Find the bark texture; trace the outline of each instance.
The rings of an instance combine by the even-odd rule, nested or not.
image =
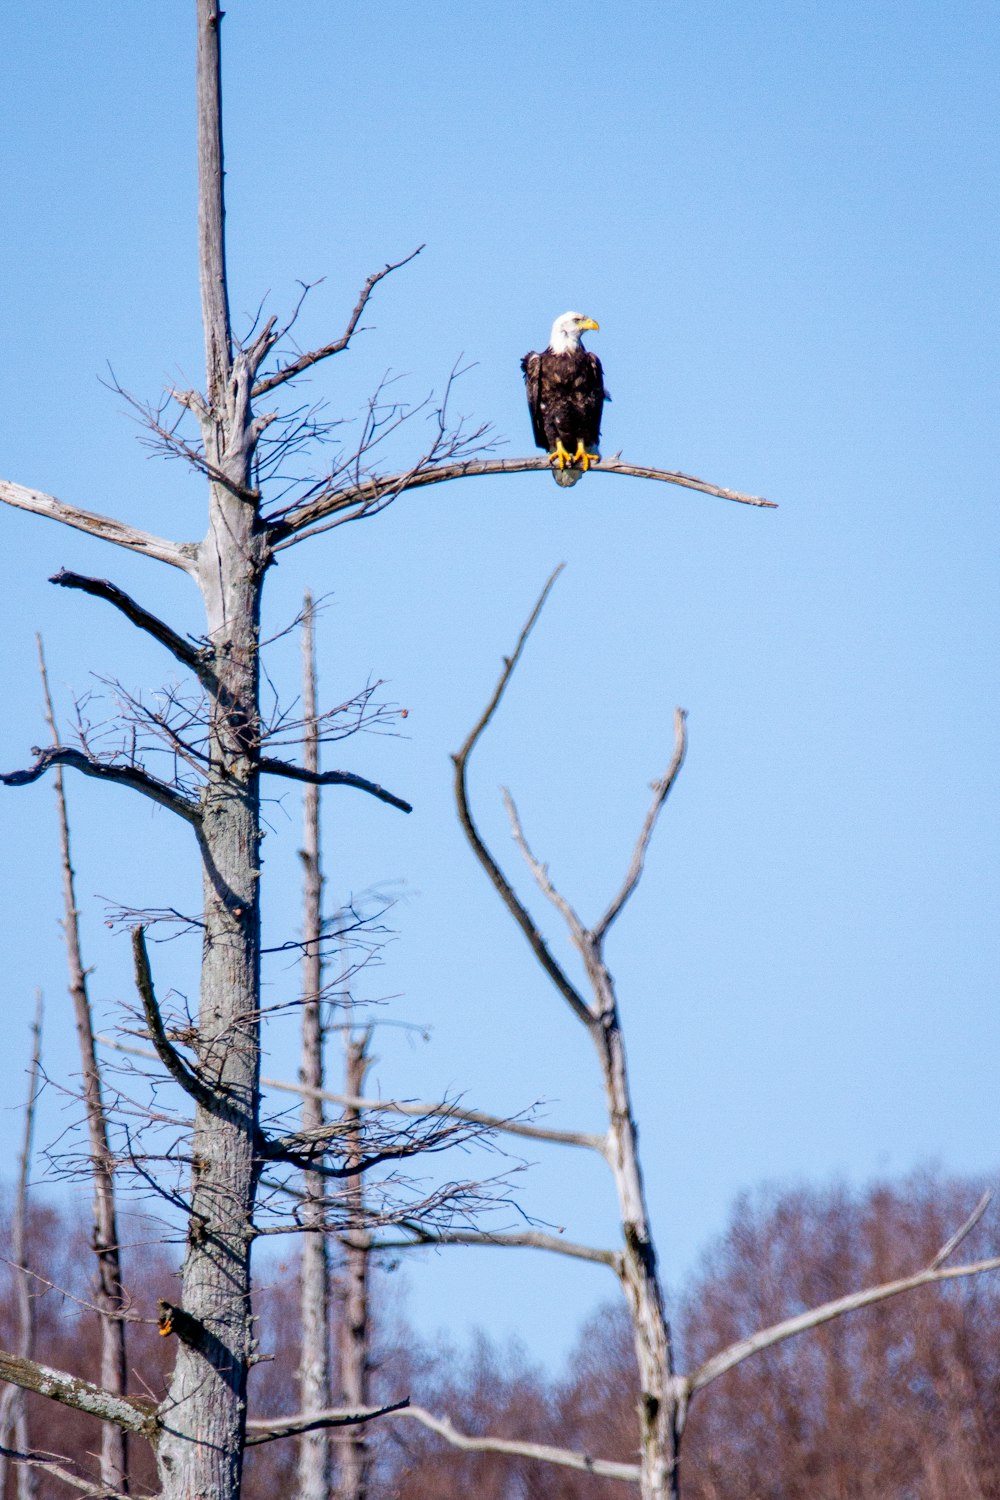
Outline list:
[[[316,1172],[303,1173],[302,1224],[310,1231],[303,1235],[301,1258],[301,1349],[299,1369],[300,1408],[306,1412],[326,1410],[332,1406],[329,1339],[329,1256],[325,1228],[323,1177]],[[324,1085],[323,1032],[321,1005],[323,981],[322,940],[322,904],[323,882],[320,840],[320,788],[316,782],[306,784],[303,802],[303,882],[302,1049],[300,1080],[308,1090],[321,1091]],[[319,773],[314,615],[312,599],[307,593],[303,613],[303,680],[304,762],[307,772]],[[304,1433],[299,1441],[298,1486],[299,1500],[328,1500],[331,1476],[330,1435],[324,1428]],[[325,1123],[323,1102],[318,1091],[304,1093],[301,1114],[302,1132],[321,1129]]]

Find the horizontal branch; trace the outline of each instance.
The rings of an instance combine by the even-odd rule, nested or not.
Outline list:
[[[247,1419],[247,1446],[265,1443],[319,1429],[359,1425],[383,1416],[402,1411],[409,1407],[409,1397],[401,1401],[377,1408],[354,1409],[332,1409],[314,1413],[299,1413],[283,1418]]]
[[[138,604],[131,596],[108,580],[90,577],[60,568],[48,581],[59,586],[78,590],[107,601],[120,611],[134,624],[162,644],[184,665],[190,668],[208,686],[215,686],[215,678],[199,650],[165,623]]]
[[[178,815],[197,828],[201,825],[201,813],[198,805],[162,781],[137,767],[111,764],[93,759],[82,752],[71,747],[54,746],[39,750],[33,746],[32,751],[38,758],[33,766],[23,770],[0,775],[0,784],[11,786],[31,785],[54,766],[65,765],[94,778],[114,782],[139,792]]]
[[[436,1103],[413,1101],[383,1100],[345,1094],[267,1077],[261,1077],[262,1086],[302,1097],[315,1098],[347,1108],[374,1113],[386,1113],[415,1118],[445,1117],[497,1131],[552,1143],[589,1148],[603,1156],[607,1153],[605,1136],[582,1132],[558,1130],[463,1108],[447,1102]],[[104,1035],[98,1035],[96,1039],[100,1044],[121,1052],[149,1060],[156,1060],[157,1053],[147,1048],[136,1047]]]
[[[331,515],[357,507],[364,509],[380,504],[390,495],[459,479],[551,470],[548,457],[489,459],[474,458],[385,476],[372,476],[358,483],[321,494],[275,521],[270,530],[271,542],[280,541],[318,523]],[[680,472],[629,464],[616,455],[601,461],[590,473],[619,475],[668,483],[729,501],[762,508],[777,508],[776,503],[760,497],[728,489]]]
[[[412,805],[379,785],[353,773],[342,771],[311,771],[283,761],[263,756],[258,762],[260,772],[314,785],[346,785],[362,790],[406,813],[412,812]]]
[[[70,505],[52,496],[9,481],[0,480],[0,502],[46,517],[127,549],[169,564],[193,575],[196,571],[196,547],[189,543],[175,543],[130,526],[117,520]]]
[[[254,399],[294,378],[313,365],[346,349],[358,326],[359,321],[374,289],[381,280],[412,261],[423,249],[422,245],[398,262],[386,264],[383,269],[370,275],[365,282],[344,333],[336,340],[303,355],[255,384],[252,393]]]
[[[918,1273],[835,1299],[803,1313],[784,1320],[745,1339],[737,1341],[707,1361],[686,1380],[688,1391],[693,1394],[756,1353],[853,1311],[888,1299],[910,1290],[948,1280],[962,1278],[1000,1269],[1000,1257],[989,1259],[956,1267],[932,1266]]]
[[[0,1379],[58,1402],[64,1405],[154,1440],[157,1432],[156,1403],[139,1397],[113,1394],[90,1382],[31,1360],[0,1351]]]
[[[422,1407],[410,1405],[397,1415],[413,1418],[455,1447],[468,1451],[493,1452],[523,1457],[578,1470],[598,1476],[635,1483],[639,1482],[640,1470],[638,1465],[595,1458],[581,1452],[523,1440],[484,1436],[473,1436],[460,1432],[446,1419],[437,1417]]]
[[[412,1238],[406,1239],[373,1241],[370,1249],[375,1250],[453,1246],[534,1248],[564,1255],[572,1258],[605,1265],[619,1274],[622,1258],[619,1252],[588,1246],[565,1240],[559,1236],[537,1231],[526,1231],[492,1234],[482,1231],[428,1231],[414,1225]]]

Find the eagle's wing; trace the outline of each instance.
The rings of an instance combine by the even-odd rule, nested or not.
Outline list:
[[[591,351],[586,351],[588,360],[593,374],[593,386],[595,391],[600,391],[603,401],[611,402],[611,395],[604,385],[603,369],[600,360],[596,354]]]
[[[547,450],[548,444],[544,428],[541,398],[541,374],[542,356],[536,352],[530,352],[521,360],[521,367],[524,375],[528,405],[531,416],[535,441],[538,447]]]

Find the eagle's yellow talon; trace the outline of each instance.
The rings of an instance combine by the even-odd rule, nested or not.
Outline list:
[[[569,452],[563,444],[561,440],[557,440],[556,447],[549,455],[549,462],[554,463],[558,462],[558,466],[561,472],[568,466],[572,466],[576,460]]]

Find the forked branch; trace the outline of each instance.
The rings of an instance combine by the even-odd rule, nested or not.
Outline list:
[[[532,1248],[557,1253],[571,1258],[604,1265],[620,1274],[622,1256],[619,1252],[565,1240],[560,1236],[540,1231],[501,1232],[494,1234],[485,1231],[429,1230],[407,1221],[401,1226],[410,1232],[410,1237],[405,1239],[379,1239],[372,1244],[372,1250],[415,1248],[438,1245],[496,1248]]]
[[[685,1381],[688,1390],[692,1395],[752,1355],[844,1315],[925,1285],[972,1276],[1000,1269],[1000,1256],[955,1267],[944,1267],[934,1263],[926,1269],[911,1275],[832,1300],[808,1311],[775,1324],[729,1346],[707,1361]]]

